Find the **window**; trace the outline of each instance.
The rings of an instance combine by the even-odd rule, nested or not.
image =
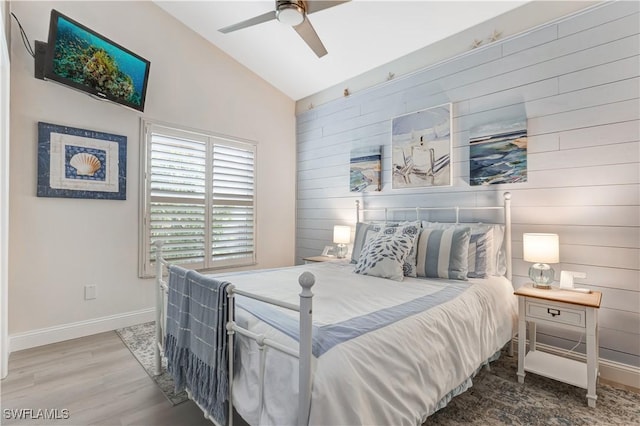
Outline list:
[[[255,264],[255,171],[256,149],[255,143],[193,131],[183,130],[149,122],[143,122],[144,144],[142,155],[143,174],[142,178],[144,195],[141,208],[142,222],[140,274],[144,277],[153,276],[155,271],[155,241],[163,241],[162,253],[168,261],[193,269],[211,269]]]

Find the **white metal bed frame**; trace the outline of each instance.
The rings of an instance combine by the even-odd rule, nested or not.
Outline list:
[[[228,316],[227,320],[229,385],[228,404],[228,425],[233,426],[233,408],[234,344],[233,340],[235,332],[255,341],[261,352],[259,395],[261,411],[263,407],[264,367],[265,346],[272,348],[299,359],[298,425],[307,425],[311,402],[312,327],[312,304],[313,294],[310,290],[315,283],[315,276],[309,272],[303,272],[298,279],[301,289],[299,305],[289,303],[239,290],[232,284],[227,287],[228,307]],[[299,312],[299,347],[297,351],[268,338],[261,334],[256,334],[236,324],[234,320],[235,308],[234,298],[236,294],[294,311]],[[356,219],[359,223],[363,214],[374,212],[384,212],[385,221],[389,221],[389,213],[416,211],[416,220],[420,220],[420,211],[455,210],[456,223],[460,223],[460,211],[502,210],[504,214],[505,233],[503,242],[506,260],[506,277],[510,282],[512,278],[511,240],[511,193],[504,192],[502,206],[482,207],[426,207],[404,208],[379,208],[365,209],[360,207],[360,201],[356,199]],[[166,319],[165,297],[168,291],[168,283],[163,278],[163,267],[167,267],[171,264],[162,257],[163,242],[157,240],[154,244],[156,248],[156,334],[154,374],[161,375],[161,359],[164,343],[164,326]],[[207,418],[219,426],[215,420],[206,414],[206,410],[196,402]],[[510,355],[514,349],[511,342]]]

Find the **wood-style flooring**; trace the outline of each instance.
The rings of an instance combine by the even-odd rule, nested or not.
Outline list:
[[[0,425],[122,425],[183,426],[213,425],[191,400],[173,407],[114,331],[11,353],[9,361],[9,374],[0,384]],[[57,415],[58,419],[45,418],[40,410],[48,410],[49,414]],[[247,426],[237,414],[233,423],[238,426]],[[23,415],[19,420],[15,415]],[[634,388],[628,390],[639,391]]]
[[[155,426],[212,425],[203,415],[199,408],[191,401],[174,406],[170,403],[119,338],[114,331],[16,352],[10,355],[8,376],[0,382],[0,425],[151,425]],[[47,409],[54,419],[44,419],[45,414],[40,410]],[[13,418],[22,415],[23,419]]]

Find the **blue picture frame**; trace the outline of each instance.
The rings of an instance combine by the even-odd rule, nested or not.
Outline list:
[[[124,136],[42,122],[38,122],[38,164],[37,197],[49,197],[118,200],[126,200],[126,172],[127,138]]]

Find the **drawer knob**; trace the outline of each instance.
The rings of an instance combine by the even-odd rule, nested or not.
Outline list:
[[[547,308],[547,313],[551,315],[553,317],[560,315],[560,310],[549,308]]]

